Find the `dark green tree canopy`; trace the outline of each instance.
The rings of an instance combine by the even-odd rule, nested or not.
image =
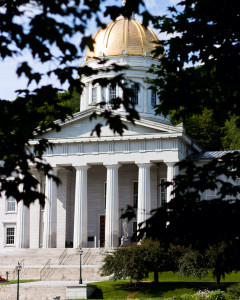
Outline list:
[[[240,270],[240,262],[238,253],[240,248],[240,228],[239,224],[240,214],[240,187],[239,183],[240,173],[240,167],[239,152],[230,152],[221,157],[213,159],[200,165],[193,160],[194,158],[179,162],[180,173],[175,179],[173,183],[166,183],[166,185],[173,184],[173,199],[168,203],[154,211],[151,218],[144,224],[140,224],[139,237],[149,236],[160,241],[161,245],[167,249],[172,245],[179,245],[198,252],[189,252],[195,260],[204,256],[209,263],[204,262],[204,268],[212,268],[215,275],[220,281],[220,276],[233,270]],[[206,192],[207,190],[216,191],[215,195],[208,199]]]
[[[167,39],[159,41],[159,46],[155,52],[157,56],[165,50],[165,55],[157,72],[158,77],[153,81],[162,102],[158,105],[157,112],[167,115],[169,111],[174,110],[178,111],[180,115],[191,115],[194,113],[201,113],[204,108],[212,109],[220,118],[225,120],[232,114],[240,115],[240,89],[238,80],[240,73],[240,5],[238,1],[233,1],[229,6],[229,1],[223,0],[218,1],[196,0],[184,0],[179,3],[177,7],[173,7],[169,8],[169,15],[156,18],[155,26],[163,33],[171,34]]]

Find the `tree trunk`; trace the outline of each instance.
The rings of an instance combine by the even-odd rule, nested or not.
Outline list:
[[[219,284],[220,284],[221,275],[222,274],[218,273],[216,275],[216,283]]]
[[[159,282],[158,278],[159,280],[158,275],[158,271],[154,271],[154,283],[158,283]]]

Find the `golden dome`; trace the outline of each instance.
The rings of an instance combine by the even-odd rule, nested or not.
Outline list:
[[[148,52],[150,56],[152,51],[155,47],[154,41],[158,41],[158,38],[154,32],[150,29],[145,27],[139,22],[135,20],[131,19],[126,19],[120,18],[115,21],[108,23],[105,29],[101,29],[97,31],[93,38],[95,42],[94,47],[94,51],[87,50],[85,56],[87,60],[95,57],[102,56],[108,56],[125,54],[128,55],[141,56],[145,56]]]

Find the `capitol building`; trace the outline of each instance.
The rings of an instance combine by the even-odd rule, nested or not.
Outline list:
[[[147,78],[154,78],[154,74],[148,73],[149,67],[159,65],[159,60],[152,57],[151,53],[154,48],[154,41],[158,40],[156,35],[150,28],[146,28],[133,18],[129,20],[121,17],[114,21],[109,23],[105,29],[100,29],[94,36],[95,43],[93,52],[88,49],[85,54],[85,59],[82,65],[102,69],[97,74],[86,77],[82,79],[85,85],[80,101],[80,111],[61,125],[61,132],[50,130],[43,136],[37,136],[31,143],[38,143],[39,138],[47,138],[54,146],[45,153],[44,158],[53,166],[53,172],[61,179],[61,183],[58,187],[51,178],[45,177],[33,170],[34,174],[39,181],[39,187],[46,196],[46,203],[44,208],[36,201],[27,208],[21,201],[17,206],[15,199],[2,196],[0,203],[0,249],[11,248],[28,248],[32,249],[77,247],[90,248],[110,248],[118,246],[123,243],[130,243],[139,223],[149,218],[152,210],[169,201],[171,197],[171,187],[164,189],[160,184],[165,181],[171,181],[178,173],[178,169],[175,164],[192,153],[200,153],[201,149],[185,132],[181,124],[174,127],[168,118],[160,115],[155,115],[154,107],[159,101],[147,82]],[[109,102],[114,98],[122,96],[122,89],[117,86],[102,87],[93,83],[95,79],[105,77],[111,78],[117,74],[112,71],[105,73],[103,68],[113,63],[129,67],[125,72],[125,77],[131,81],[130,87],[133,93],[131,100],[134,104],[140,116],[140,120],[136,120],[135,125],[128,121],[124,110],[120,107],[116,113],[121,115],[121,119],[127,127],[122,136],[113,133],[106,124],[102,128],[101,136],[90,135],[97,123],[105,124],[103,118],[90,120],[90,116],[94,113],[100,113],[101,109],[96,104],[103,101]],[[127,223],[119,217],[125,211],[128,205],[134,207],[136,214],[136,218]],[[108,58],[106,65],[98,66],[99,58]]]

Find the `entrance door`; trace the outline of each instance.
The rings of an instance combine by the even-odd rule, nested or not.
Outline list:
[[[105,215],[101,215],[100,218],[100,247],[104,247],[105,241]]]

